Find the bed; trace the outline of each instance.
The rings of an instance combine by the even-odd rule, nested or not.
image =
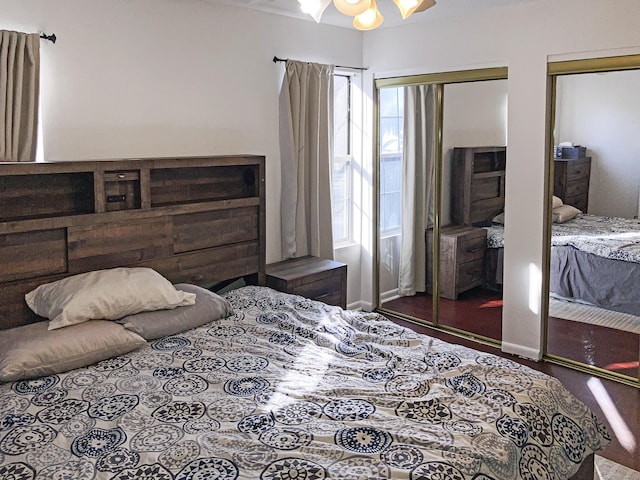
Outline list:
[[[0,362],[1,372],[9,372],[0,384],[0,478],[20,479],[173,480],[212,478],[221,479],[491,479],[593,479],[593,454],[607,445],[610,437],[602,422],[555,379],[507,359],[450,344],[405,329],[375,313],[350,311],[265,288],[264,283],[264,185],[264,159],[226,159],[178,161],[180,168],[238,167],[244,175],[228,175],[242,184],[258,185],[245,196],[155,203],[145,197],[177,178],[202,179],[202,173],[167,172],[177,161],[129,161],[126,172],[140,169],[140,208],[0,222],[0,257],[7,263],[21,233],[30,229],[73,229],[80,221],[81,232],[104,232],[133,219],[145,225],[147,216],[166,223],[172,248],[158,248],[158,227],[145,245],[139,238],[134,250],[147,253],[131,256],[131,242],[95,244],[73,272],[34,273],[35,260],[26,262],[28,269],[11,269],[11,279],[0,278],[1,358],[11,353],[31,360],[30,368],[16,368],[16,361]],[[170,307],[130,312],[131,304],[151,305],[148,292],[157,283]],[[99,341],[108,329],[118,341],[92,358],[80,343]],[[249,218],[259,247],[232,228],[249,208],[256,211]],[[101,169],[113,169],[114,164],[74,165],[53,168],[56,173],[95,168],[91,178],[102,182]],[[55,340],[84,353],[83,361],[55,353]],[[210,230],[209,214],[232,230],[221,236]],[[66,308],[54,310],[62,298],[81,302],[74,315]],[[65,250],[65,258],[77,258],[83,242]],[[40,356],[51,350],[56,364],[41,365]],[[32,166],[7,169],[33,176]],[[17,183],[26,186],[51,184],[24,179]],[[106,277],[113,288],[92,288]],[[22,304],[17,309],[14,291],[21,292]],[[228,256],[242,246],[246,255]],[[218,244],[202,246],[211,235]],[[82,315],[98,304],[99,313]],[[35,243],[41,246],[42,236],[31,234]],[[232,289],[234,280],[248,285]],[[144,185],[156,178],[155,188]],[[49,174],[45,165],[37,175]]]
[[[640,220],[590,215],[581,213],[563,223],[553,223],[551,241],[550,272],[550,294],[561,298],[593,305],[611,310],[640,316],[640,291],[636,288],[640,283]],[[502,224],[495,223],[487,228],[487,270],[489,274],[488,283],[501,284],[501,251],[504,246],[504,229]]]

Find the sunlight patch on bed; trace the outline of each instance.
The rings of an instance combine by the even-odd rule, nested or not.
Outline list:
[[[609,422],[614,434],[623,448],[631,453],[635,452],[637,445],[635,437],[620,414],[608,393],[601,380],[596,378],[591,378],[587,384],[598,404]]]
[[[315,391],[317,386],[322,382],[324,376],[328,370],[331,354],[324,349],[314,345],[308,345],[301,350],[292,369],[286,372],[275,393],[270,399],[268,405],[269,408],[280,407],[292,403],[303,397],[304,395]]]

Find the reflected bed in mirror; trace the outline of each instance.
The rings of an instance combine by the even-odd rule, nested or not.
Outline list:
[[[640,325],[640,291],[637,287],[640,283],[640,220],[598,216],[580,213],[563,223],[554,223],[552,227],[552,245],[550,261],[550,292],[554,297],[596,306],[618,312],[636,315]],[[494,223],[491,227],[487,227],[488,235],[488,249],[502,249],[504,245],[504,229],[502,225]]]

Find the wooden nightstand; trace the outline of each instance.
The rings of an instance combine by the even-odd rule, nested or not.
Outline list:
[[[336,261],[310,256],[295,258],[272,264],[266,266],[267,286],[283,292],[304,296],[313,300],[317,300],[332,305],[336,305],[346,309],[347,271],[347,265]]]
[[[459,294],[475,287],[483,284],[487,233],[485,229],[458,225],[450,225],[441,228],[440,245],[440,296],[449,299],[456,300]],[[432,231],[428,231],[428,249],[432,250]],[[429,281],[431,277],[431,268],[428,268]],[[429,288],[429,293],[433,289]]]

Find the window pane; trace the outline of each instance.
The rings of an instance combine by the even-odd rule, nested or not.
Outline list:
[[[403,140],[403,119],[404,87],[386,88],[380,90],[380,227],[382,231],[398,230],[401,225],[401,207]]]
[[[388,230],[398,228],[401,226],[401,196],[399,192],[398,193],[388,194],[381,196],[381,230]]]
[[[398,94],[399,88],[381,88],[380,91],[380,117],[390,117],[388,116],[396,117],[399,115],[398,106],[399,102],[398,98]]]
[[[349,187],[350,183],[349,174],[350,162],[339,161],[333,163],[332,194],[332,208],[333,232],[334,242],[347,239],[349,230],[348,220],[349,196]]]
[[[349,83],[350,81],[348,77],[335,75],[334,78],[334,149],[335,155],[344,156],[350,154],[349,129]]]
[[[385,193],[400,192],[402,188],[402,164],[400,155],[395,157],[389,157],[384,160],[385,168],[385,176],[386,180],[385,185]]]

